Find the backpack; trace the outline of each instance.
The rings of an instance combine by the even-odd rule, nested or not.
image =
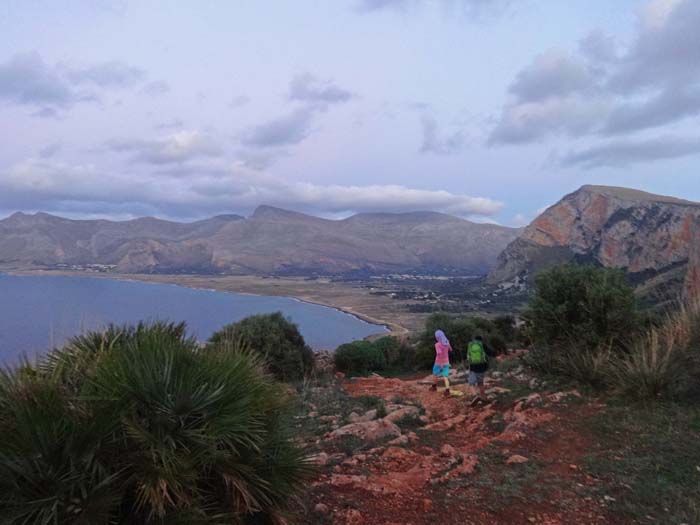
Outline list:
[[[467,352],[470,365],[474,365],[483,364],[487,362],[487,356],[484,347],[483,343],[480,341],[474,340],[469,343]]]

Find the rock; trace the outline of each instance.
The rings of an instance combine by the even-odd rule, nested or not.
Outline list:
[[[572,390],[565,392],[558,392],[548,395],[547,398],[550,402],[557,403],[561,402],[561,401],[570,397],[576,397],[580,398],[581,394],[576,390]]]
[[[452,446],[448,444],[444,444],[441,448],[440,453],[441,456],[448,457],[452,457],[456,455],[456,450]]]
[[[406,435],[402,435],[388,442],[388,445],[393,446],[405,446],[409,444],[409,437]]]
[[[519,455],[516,454],[511,456],[506,460],[506,464],[520,464],[525,463],[529,461],[529,459],[523,456]]]
[[[449,430],[462,423],[466,420],[466,416],[462,414],[460,415],[430,424],[425,427],[426,430],[431,430],[442,431]]]
[[[344,486],[348,485],[355,486],[364,486],[367,482],[367,476],[361,475],[354,475],[332,474],[329,482],[331,486]]]
[[[351,423],[331,432],[327,435],[328,439],[337,439],[343,436],[354,436],[369,442],[385,438],[394,438],[401,435],[401,431],[399,427],[391,421],[381,419],[365,422]]]
[[[525,404],[528,406],[533,406],[542,402],[542,398],[540,394],[538,393],[533,393],[528,396],[525,400]]]
[[[338,416],[332,415],[324,415],[326,416],[321,416],[318,418],[320,422],[327,423],[334,423],[338,421]]]
[[[421,505],[424,512],[430,512],[433,506],[433,504],[432,500],[426,498],[422,500]]]
[[[531,282],[529,278],[545,266],[570,262],[577,258],[583,258],[603,267],[625,268],[629,274],[650,285],[644,293],[653,298],[658,286],[664,287],[664,296],[678,296],[683,286],[682,279],[675,279],[675,283],[669,278],[680,272],[687,272],[692,266],[687,263],[693,259],[692,247],[699,245],[694,240],[694,232],[700,213],[697,207],[685,201],[629,189],[587,185],[568,195],[537,217],[500,255],[496,266],[487,279],[494,284],[518,278]]]
[[[347,417],[352,423],[365,422],[374,420],[377,416],[377,409],[371,409],[361,416],[355,412],[353,412]]]
[[[322,503],[318,503],[314,508],[314,512],[317,514],[324,515],[328,515],[330,511],[329,507],[326,505]]]
[[[323,466],[327,464],[329,460],[329,456],[328,454],[324,452],[320,452],[320,453],[310,457],[311,461],[320,466]]]
[[[349,509],[345,512],[344,516],[346,525],[364,525],[365,521],[362,515],[359,510],[353,509]]]
[[[343,379],[345,378],[345,374],[341,372],[336,372],[335,375],[336,378],[339,379]]]
[[[406,406],[404,407],[389,413],[384,419],[395,423],[407,417],[418,417],[420,413],[419,408],[412,406]]]
[[[375,372],[373,372],[368,376],[372,378],[383,379],[383,376]]]
[[[312,418],[314,418],[318,416],[317,412],[313,411],[312,411],[308,413],[307,417]]]
[[[430,423],[430,419],[425,415],[421,415],[418,419],[423,425],[426,425]]]
[[[394,446],[390,446],[382,453],[382,458],[389,460],[394,460],[399,461],[410,460],[412,461],[416,459],[417,454],[404,448]]]
[[[455,467],[436,480],[431,480],[431,483],[438,482],[444,482],[457,477],[464,475],[472,474],[475,470],[478,464],[478,456],[471,454],[460,454],[459,457],[453,458],[452,465],[456,465]]]
[[[454,385],[459,384],[465,384],[467,379],[463,372],[458,370],[454,368],[451,368],[448,378],[449,378],[450,384]],[[431,385],[437,382],[440,385],[442,385],[442,378],[438,378],[431,374],[417,381],[418,384],[423,385]]]

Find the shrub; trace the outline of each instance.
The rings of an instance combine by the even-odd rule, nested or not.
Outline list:
[[[443,313],[436,313],[428,317],[424,331],[418,338],[414,359],[414,367],[418,369],[432,369],[435,357],[435,331],[439,329],[443,330],[449,339],[453,350],[450,359],[452,363],[462,363],[466,358],[466,347],[475,335],[482,335],[486,344],[497,353],[504,353],[507,348],[507,339],[496,322],[489,319],[474,316],[470,317],[455,316]]]
[[[661,326],[652,328],[635,343],[629,353],[618,357],[611,368],[611,374],[618,388],[624,393],[636,398],[681,397],[696,396],[700,391],[700,303],[691,303],[683,306],[669,317]]]
[[[282,386],[265,373],[259,356],[243,350],[228,352],[215,349],[203,352],[194,341],[161,326],[139,325],[136,329],[111,327],[107,332],[89,334],[54,352],[31,373],[2,372],[0,379],[0,511],[4,523],[65,523],[88,524],[129,523],[266,523],[280,517],[311,472],[307,460],[290,439],[286,417],[287,400]],[[91,356],[99,356],[94,366],[83,368]]]
[[[248,317],[236,323],[229,324],[211,336],[209,343],[214,346],[221,345],[232,347],[239,345],[246,347],[259,354],[264,358],[268,369],[275,377],[282,381],[293,381],[301,379],[313,369],[313,352],[306,344],[296,325],[284,317],[281,312],[270,314],[261,314]]]
[[[580,348],[593,349],[602,346],[617,346],[631,339],[639,328],[638,305],[632,289],[626,281],[623,271],[585,266],[564,265],[552,268],[539,274],[535,282],[535,294],[529,304],[524,316],[528,325],[528,331],[535,345],[543,345],[553,348],[557,346],[569,347],[574,344]]]
[[[336,368],[343,373],[354,375],[362,375],[374,371],[381,371],[385,369],[387,365],[386,359],[381,347],[370,342],[362,340],[344,344],[337,348],[334,355],[334,360]]]

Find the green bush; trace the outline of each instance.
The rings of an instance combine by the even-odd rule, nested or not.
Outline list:
[[[347,374],[358,375],[364,375],[371,372],[378,372],[387,370],[395,372],[410,370],[413,362],[413,350],[404,340],[391,336],[385,336],[372,342],[364,340],[356,341],[342,345],[336,349],[334,356],[335,365],[338,370]]]
[[[387,365],[386,359],[382,348],[368,341],[363,340],[345,344],[337,348],[334,355],[334,360],[336,368],[341,372],[352,375],[361,375],[376,371],[381,371],[385,369]]]
[[[631,340],[639,331],[639,312],[637,302],[632,289],[626,281],[623,271],[585,266],[564,265],[552,268],[539,274],[535,282],[535,293],[524,315],[533,344],[553,348],[559,347],[567,348],[573,345],[590,350],[603,346],[617,347]]]
[[[507,348],[507,343],[513,341],[507,337],[511,332],[507,330],[503,331],[503,327],[507,322],[503,319],[498,321],[474,316],[470,317],[463,317],[442,313],[436,313],[429,316],[426,322],[425,328],[418,338],[416,351],[414,357],[414,368],[421,369],[431,369],[435,359],[435,331],[439,329],[443,330],[450,341],[453,351],[449,360],[454,364],[463,362],[466,358],[466,347],[475,335],[481,335],[488,346],[497,353],[504,353]],[[508,318],[511,323],[510,327],[514,330],[514,322],[513,318]]]
[[[287,401],[283,387],[263,371],[261,357],[248,352],[202,351],[196,341],[186,338],[178,325],[141,325],[135,328],[111,329],[72,340],[65,348],[54,351],[36,367],[26,365],[18,372],[3,371],[0,375],[0,512],[4,523],[142,524],[199,523],[268,523],[282,516],[292,496],[302,488],[311,471],[306,458],[290,439],[286,417]]]
[[[301,379],[313,369],[313,352],[305,342],[296,325],[284,317],[281,312],[270,314],[261,314],[248,317],[236,323],[229,324],[219,331],[212,335],[209,341],[210,346],[234,346],[238,345],[246,347],[259,354],[264,358],[268,369],[275,377],[282,381],[293,381]]]

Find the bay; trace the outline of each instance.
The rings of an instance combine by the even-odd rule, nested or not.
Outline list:
[[[122,324],[157,320],[186,321],[191,334],[203,340],[225,325],[250,315],[280,311],[297,325],[309,345],[315,349],[333,349],[343,343],[386,331],[385,327],[369,323],[335,309],[300,301],[293,298],[262,296],[195,289],[174,285],[72,276],[17,276],[0,274],[0,362],[7,365],[15,364],[23,354],[31,357],[61,344],[69,337],[89,329],[98,329],[110,323]]]

